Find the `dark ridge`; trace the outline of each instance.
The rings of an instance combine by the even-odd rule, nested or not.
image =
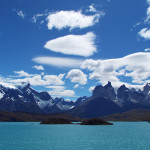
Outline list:
[[[39,122],[50,119],[51,118],[58,118],[67,119],[71,121],[72,122],[80,122],[84,120],[77,117],[72,116],[68,114],[48,114],[50,115],[44,114],[34,114],[19,112],[9,112],[1,111],[0,114],[0,122]]]
[[[97,118],[92,118],[94,119],[90,119],[82,122],[81,125],[113,125],[113,123],[110,123],[101,119]]]
[[[118,113],[102,117],[102,119],[109,121],[150,121],[150,109],[135,109],[133,110],[127,111],[122,113]]]
[[[59,118],[50,118],[50,119],[42,121],[40,124],[72,124],[72,123],[69,119]]]

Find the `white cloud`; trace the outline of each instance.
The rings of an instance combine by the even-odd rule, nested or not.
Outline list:
[[[21,17],[21,18],[25,18],[26,14],[21,10],[19,11],[17,11],[17,15]]]
[[[71,82],[76,83],[80,83],[78,84],[85,85],[87,82],[87,75],[82,72],[81,70],[77,69],[73,69],[69,71],[66,77],[66,78],[71,80]]]
[[[9,82],[13,84],[20,85],[20,84],[26,82],[24,83],[29,83],[34,86],[41,86],[45,85],[44,79],[43,81],[40,75],[35,75],[35,76],[27,78],[19,79],[11,79],[7,82]]]
[[[77,84],[73,87],[76,88],[80,87],[79,86],[79,84]]]
[[[90,5],[88,10],[86,11],[91,12],[97,12],[97,11],[93,4],[91,5]]]
[[[17,78],[18,77],[29,77],[33,75],[29,74],[26,72],[22,70],[20,71],[14,71],[15,74],[18,74]]]
[[[41,14],[37,13],[39,14],[34,15],[31,19],[33,23],[36,23],[39,17],[45,16],[43,15],[45,14]]]
[[[77,97],[75,95],[75,91],[71,90],[66,90],[64,86],[48,86],[47,88],[53,89],[50,91],[48,91],[50,95],[54,96],[55,97],[60,97],[64,96],[69,97]]]
[[[68,99],[65,99],[66,102],[70,102],[72,100]]]
[[[139,35],[143,38],[147,40],[150,40],[150,29],[146,28],[143,28],[143,30],[142,28],[140,32],[138,32],[138,36]]]
[[[43,20],[39,22],[41,23],[39,24],[42,24],[46,21]]]
[[[62,79],[64,75],[62,74],[58,75],[59,76],[55,75],[46,75],[42,78],[45,80],[45,84],[47,85],[51,84],[56,85],[63,85],[64,84],[64,80],[63,82]]]
[[[1,85],[7,88],[15,89],[17,88],[13,85],[9,83],[1,82],[0,80],[0,85]]]
[[[0,82],[3,81],[3,77],[0,76]]]
[[[65,75],[65,73],[63,74],[59,74],[58,77],[59,79],[63,79]]]
[[[0,75],[0,82],[3,83],[7,82],[7,79],[9,78],[5,78]]]
[[[29,77],[24,78],[20,79],[9,79],[8,82],[11,83],[15,84],[19,84],[23,82],[29,82],[31,85],[35,86],[39,86],[54,85],[62,85],[64,84],[64,80],[63,82],[62,80],[64,76],[64,74],[61,74],[57,76],[58,75],[46,75],[42,77],[43,76],[39,75],[35,74],[34,76],[33,74],[31,78],[31,76]]]
[[[150,5],[147,9],[147,16],[145,20],[145,22],[148,22],[149,24],[150,18]]]
[[[48,25],[48,29],[50,29],[50,30],[54,28],[58,29],[59,30],[63,29],[64,28],[70,28],[70,30],[74,29],[75,28],[80,28],[80,29],[92,26],[98,22],[100,17],[104,15],[104,13],[96,13],[95,15],[87,16],[81,13],[83,12],[79,11],[75,11],[71,10],[73,11],[60,11],[49,14],[48,18],[47,16]]]
[[[147,2],[150,6],[150,0],[147,0]]]
[[[95,86],[91,86],[89,89],[89,92],[92,92],[94,90]]]
[[[62,37],[57,38],[53,40],[48,41],[44,46],[46,48],[52,51],[61,53],[71,55],[78,55],[87,57],[93,55],[94,52],[96,52],[96,47],[94,42],[96,37],[96,36],[93,32],[89,32],[84,35],[69,35]]]
[[[150,51],[150,48],[146,48],[145,51]]]
[[[57,85],[53,85],[51,86],[45,86],[46,88],[51,89],[56,89],[60,91],[64,89],[66,87],[62,86],[57,86],[59,85],[55,86]]]
[[[62,57],[36,57],[32,59],[33,61],[40,64],[49,65],[57,67],[68,67],[66,68],[80,67],[81,63],[82,65],[83,60],[81,59],[66,58]]]
[[[43,72],[41,72],[41,76],[44,76],[46,74]]]
[[[141,29],[138,33],[138,35],[139,35],[143,38],[149,40],[150,38],[150,29],[146,28]],[[148,23],[149,25],[150,21],[150,0],[147,0],[148,5],[149,5],[146,12],[146,17],[144,21],[144,24],[147,24]]]
[[[150,74],[150,70],[149,66],[150,62],[150,53],[146,52],[139,52],[141,53],[137,53],[131,54],[122,58],[113,59],[99,60],[95,60],[89,59],[84,62],[83,63],[81,67],[83,69],[87,69],[93,73],[90,73],[89,79],[95,79],[97,80],[104,85],[109,81],[111,81],[113,85],[113,86],[117,87],[121,85],[121,84],[125,84],[129,87],[138,87],[141,85],[133,85],[136,84],[143,84],[149,82]],[[123,79],[126,77],[131,77],[132,81],[132,85],[123,82],[120,77],[123,77]]]
[[[142,22],[138,22],[132,27],[135,28],[138,26],[142,24]],[[133,31],[133,29],[130,30]]]
[[[75,94],[76,93],[72,90],[56,91],[55,90],[53,91],[49,91],[49,94],[56,97],[60,97],[64,96],[69,97],[76,97]]]
[[[44,70],[44,67],[40,65],[38,65],[40,66],[36,65],[32,67],[38,70]]]

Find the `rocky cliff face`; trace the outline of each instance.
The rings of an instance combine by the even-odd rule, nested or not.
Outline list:
[[[104,87],[101,85],[96,86],[94,90],[93,89],[93,93],[92,97],[94,98],[99,97],[103,97],[109,99],[113,101],[116,99],[116,95],[113,86],[112,88],[111,82],[107,82],[109,83],[104,86]]]
[[[53,113],[62,113],[66,112],[79,117],[87,117],[89,118],[94,117],[98,117],[108,115],[114,113],[122,112],[133,109],[138,108],[150,109],[150,84],[146,84],[143,88],[143,90],[140,90],[130,89],[123,85],[119,87],[116,93],[113,87],[110,82],[104,86],[100,85],[96,86],[93,92],[91,97],[86,97],[86,96],[78,98],[75,102],[71,101],[65,101],[64,98],[57,98],[53,99],[49,94],[49,93],[45,91],[43,92],[39,92],[33,89],[30,85],[31,84],[25,84],[25,83],[19,86],[12,87],[0,84],[0,111],[2,110],[12,112],[12,111],[16,111],[32,113],[37,113],[39,114],[44,113],[48,114]]]
[[[122,85],[119,89],[118,87],[117,96],[118,102],[120,102],[122,107],[127,107],[129,106],[130,108],[131,105],[136,108],[139,107],[148,107],[150,106],[150,102],[148,98],[149,96],[148,91],[150,90],[150,86],[149,85],[149,90],[146,90],[146,93],[145,90],[145,86],[142,91],[138,90],[140,91],[136,91],[135,89],[129,89],[124,85]],[[125,108],[127,109],[129,108]]]
[[[142,91],[137,91],[134,89],[130,89],[123,85],[118,88],[117,93],[115,93],[114,89],[111,84],[111,82],[107,82],[109,83],[104,86],[100,85],[96,86],[91,97],[86,101],[80,105],[72,109],[71,114],[74,115],[81,117],[87,117],[89,118],[94,117],[98,117],[103,116],[114,113],[122,112],[133,109],[138,108],[143,108],[150,109],[150,84],[145,85]]]

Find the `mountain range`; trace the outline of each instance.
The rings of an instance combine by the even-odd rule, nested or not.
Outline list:
[[[116,92],[111,84],[111,82],[108,82],[105,86],[99,85],[95,87],[92,93],[92,97],[86,97],[86,96],[78,98],[76,101],[67,101],[63,99],[65,98],[54,98],[54,99],[50,96],[48,92],[44,91],[43,92],[39,92],[33,89],[29,83],[22,83],[21,85],[13,87],[8,86],[4,84],[0,84],[0,111],[17,112],[23,112],[39,114],[67,113],[72,115],[83,118],[88,118],[99,117],[109,115],[115,113],[125,112],[126,111],[138,108],[146,109],[150,109],[150,85],[149,83],[144,86],[142,90],[137,90],[133,88],[131,89],[127,88],[125,85],[121,85]]]

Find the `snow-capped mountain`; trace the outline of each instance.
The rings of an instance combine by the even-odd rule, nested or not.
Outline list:
[[[66,112],[79,117],[98,117],[111,114],[114,113],[122,112],[133,109],[138,108],[143,108],[150,109],[150,84],[146,84],[143,88],[143,90],[130,89],[123,85],[119,87],[116,93],[113,87],[110,82],[104,86],[100,85],[96,86],[93,92],[91,97],[86,97],[86,96],[78,98],[76,101],[67,101],[63,99],[65,98],[57,98],[53,99],[49,94],[47,91],[39,92],[33,89],[29,83],[22,83],[21,85],[13,86],[8,84],[0,83],[0,111],[4,110],[5,111],[15,111],[33,113],[44,113],[48,114],[53,113],[62,113]]]
[[[11,86],[4,84],[0,84],[0,110],[11,111],[17,111],[33,113],[54,113],[66,111],[73,108],[75,104],[73,103],[75,102],[70,102],[66,101],[62,98],[58,98],[54,99],[50,96],[48,92],[42,91],[44,92],[38,92],[32,88],[30,84],[28,83],[21,83],[23,84],[13,87],[15,86]]]

